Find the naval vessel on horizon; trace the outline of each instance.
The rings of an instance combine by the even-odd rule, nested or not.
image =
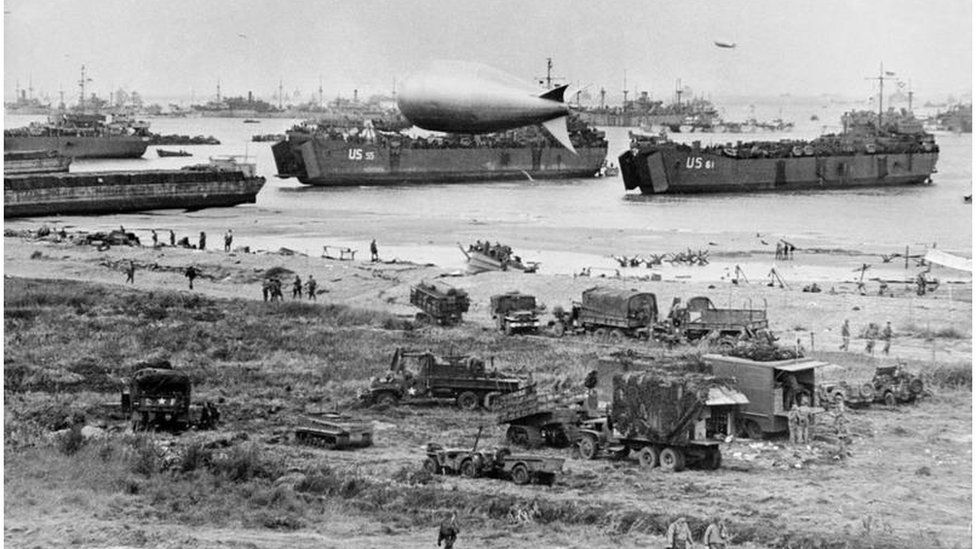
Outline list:
[[[149,144],[151,137],[148,123],[134,120],[126,116],[113,116],[109,119],[106,115],[65,112],[59,112],[48,116],[46,123],[34,122],[24,128],[4,129],[4,152],[43,151],[55,151],[61,156],[75,158],[138,158],[143,156]]]

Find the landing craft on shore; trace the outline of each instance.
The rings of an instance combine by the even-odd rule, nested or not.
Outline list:
[[[534,124],[541,124],[565,147],[575,153],[566,125],[569,108],[564,102],[565,85],[548,90],[541,94],[534,93],[511,76],[483,65],[463,63],[440,63],[425,71],[412,75],[405,80],[398,93],[397,102],[402,113],[411,122],[422,129],[456,133],[489,133],[513,129]]]

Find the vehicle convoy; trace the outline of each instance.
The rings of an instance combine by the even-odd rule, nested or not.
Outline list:
[[[735,380],[735,387],[748,398],[748,402],[739,413],[737,431],[753,439],[759,439],[768,433],[782,433],[788,430],[788,413],[794,403],[808,406],[813,414],[822,411],[817,388],[817,369],[828,365],[828,363],[808,358],[763,361],[715,354],[702,355],[703,361],[710,367],[713,375]]]
[[[693,342],[706,338],[714,339],[718,348],[723,351],[730,351],[738,340],[755,338],[764,330],[768,329],[767,311],[749,308],[737,309],[718,309],[708,297],[699,296],[691,299],[683,308],[677,298],[668,317],[672,330],[688,341]]]
[[[349,416],[333,413],[310,415],[303,418],[300,424],[295,430],[295,441],[301,443],[331,449],[341,449],[349,447],[365,447],[373,445],[373,430],[372,423],[368,421],[357,420]]]
[[[470,478],[487,477],[511,479],[515,484],[523,485],[532,482],[545,485],[552,485],[556,476],[562,469],[565,460],[561,458],[514,454],[507,448],[500,448],[492,450],[477,450],[481,432],[480,428],[474,446],[470,449],[458,449],[446,448],[436,443],[428,443],[426,447],[427,456],[423,465],[424,470],[432,474],[460,474]]]
[[[622,340],[625,336],[629,337],[648,338],[652,337],[658,322],[658,312],[655,294],[633,290],[624,290],[597,286],[585,290],[579,303],[574,302],[569,313],[559,309],[554,310],[555,322],[553,329],[554,334],[559,337],[566,333],[589,333],[600,339]]]
[[[519,333],[537,333],[540,326],[539,313],[540,309],[534,296],[517,292],[509,292],[509,293],[493,295],[490,299],[490,312],[499,330],[508,335]]]
[[[480,407],[491,408],[499,395],[517,390],[522,380],[516,377],[495,371],[487,371],[483,359],[465,355],[436,356],[429,351],[420,351],[397,348],[393,356],[389,371],[381,378],[371,378],[369,388],[360,395],[362,399],[372,404],[395,405],[401,402],[428,402],[452,398],[461,409],[474,410]]]
[[[166,361],[155,367],[138,369],[121,393],[121,410],[124,415],[130,418],[134,429],[162,429],[178,431],[193,427],[204,429],[211,428],[219,421],[219,411],[210,401],[200,405],[191,405],[191,382],[188,374],[182,371],[172,369]]]
[[[642,194],[763,191],[793,191],[799,189],[838,189],[871,186],[883,187],[927,183],[936,170],[939,148],[932,137],[910,113],[890,110],[885,114],[862,111],[845,114],[842,120],[846,129],[840,134],[827,134],[812,140],[797,140],[741,142],[704,146],[697,140],[690,145],[655,136],[632,135],[631,148],[622,154],[619,159],[625,190],[639,189]]]
[[[601,454],[623,457],[635,453],[641,466],[651,468],[658,466],[667,471],[682,471],[687,465],[716,470],[721,464],[721,453],[718,441],[709,439],[709,426],[720,426],[727,430],[735,421],[736,410],[748,402],[744,396],[733,388],[730,381],[703,374],[660,370],[649,370],[613,376],[613,396],[609,416],[584,421],[581,426],[578,446],[581,457],[592,460]]]
[[[470,302],[467,292],[439,282],[428,283],[423,281],[410,289],[410,303],[422,310],[416,316],[416,321],[423,323],[430,322],[445,326],[457,324],[462,321],[462,314],[468,311]]]
[[[911,402],[921,397],[924,391],[924,383],[920,377],[905,370],[903,366],[900,364],[893,366],[877,367],[872,382],[875,402],[883,403],[889,406],[893,406],[901,402]]]

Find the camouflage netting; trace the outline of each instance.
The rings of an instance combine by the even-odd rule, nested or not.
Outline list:
[[[695,419],[707,400],[709,387],[732,387],[729,380],[699,373],[685,373],[661,370],[652,370],[643,372],[616,375],[613,379],[614,394],[610,415],[616,429],[626,437],[675,442],[687,441],[690,432],[686,427]]]
[[[790,360],[804,357],[802,349],[798,350],[797,349],[759,343],[753,343],[744,345],[737,346],[728,353],[730,356],[762,362],[767,362],[785,360]]]

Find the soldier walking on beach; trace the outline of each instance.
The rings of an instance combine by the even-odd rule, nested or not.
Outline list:
[[[379,260],[377,244],[375,239],[373,239],[370,244],[371,262],[378,262]]]
[[[309,300],[315,301],[318,299],[316,298],[317,282],[310,273],[306,284],[307,295]]]
[[[262,291],[263,301],[268,302],[271,291],[271,284],[270,280],[266,278],[262,282]]]
[[[202,231],[201,230],[199,237],[199,243],[198,248],[201,250],[205,250],[206,246],[206,233]]]
[[[293,299],[302,299],[302,281],[297,273],[293,283],[293,290],[292,295]]]
[[[153,228],[151,231],[151,236],[152,240],[153,248],[157,248],[158,246],[158,236],[155,230]]]
[[[192,290],[193,288],[193,283],[194,279],[198,276],[198,272],[195,267],[191,265],[185,270],[185,275],[189,282],[189,289]]]
[[[228,229],[224,236],[224,252],[230,252],[232,244],[233,238],[232,229]]]
[[[871,355],[874,353],[875,341],[878,336],[878,330],[876,324],[870,322],[865,334],[866,339],[866,343],[865,352]]]
[[[680,517],[673,522],[669,526],[666,533],[666,547],[669,549],[687,549],[692,546],[693,541],[689,526],[685,517]]]
[[[126,270],[127,276],[126,283],[130,283],[134,284],[134,276],[136,269],[136,265],[135,267],[134,261],[130,260],[128,266]]]
[[[444,543],[444,549],[452,549],[459,533],[459,529],[456,522],[456,513],[452,513],[451,518],[444,521],[440,524],[437,543],[437,546],[440,547],[442,542]]]
[[[726,522],[724,518],[720,518],[710,523],[706,529],[702,541],[703,545],[709,549],[725,549],[729,541],[729,535]]]
[[[884,342],[883,350],[882,351],[884,355],[888,356],[890,351],[891,341],[893,334],[890,321],[887,321],[886,325],[881,334],[881,338]]]
[[[783,248],[782,243],[778,242],[777,242],[776,246],[775,259],[778,260],[782,258],[783,252]]]
[[[800,403],[798,421],[799,432],[798,439],[800,444],[809,444],[809,428],[811,421],[811,415],[806,405],[806,401],[804,396],[800,396]]]
[[[842,343],[839,350],[848,351],[849,347],[850,339],[850,333],[849,320],[845,319],[841,329]]]
[[[169,230],[169,238],[171,248],[176,246],[176,239],[175,234],[173,230]]]

